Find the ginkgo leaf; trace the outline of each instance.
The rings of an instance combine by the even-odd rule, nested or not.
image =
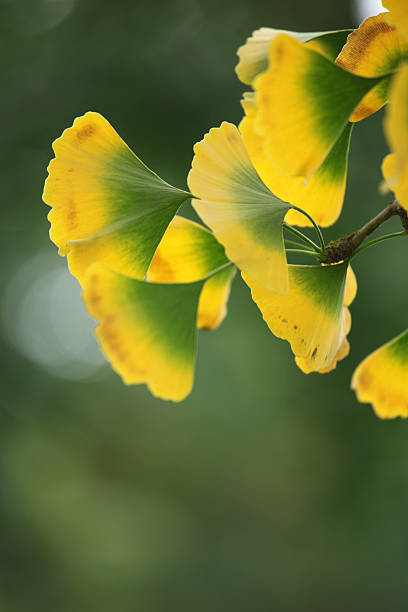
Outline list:
[[[371,403],[377,415],[383,418],[408,417],[408,329],[400,335],[372,353],[361,362],[353,374],[351,385],[355,391],[359,401],[365,403]]]
[[[351,315],[348,307],[354,301],[357,291],[357,280],[351,266],[348,266],[343,301],[343,309],[340,324],[340,331],[337,351],[331,363],[317,370],[320,373],[327,373],[336,368],[337,362],[345,358],[349,354],[350,346],[347,337],[351,328]],[[308,357],[296,357],[295,359],[297,364],[302,371],[307,374],[316,370],[314,360],[311,355]]]
[[[392,89],[392,102],[387,109],[384,128],[387,139],[392,153],[387,156],[383,162],[382,169],[384,177],[389,188],[393,190],[400,204],[408,211],[408,65],[402,67],[393,80]]]
[[[100,322],[95,331],[102,349],[116,371],[126,384],[135,384],[146,383],[153,394],[165,399],[181,402],[191,390],[193,382],[196,350],[196,328],[198,304],[203,282],[175,284],[149,282],[131,278],[113,271],[100,264],[94,264],[88,271],[84,286],[83,297],[90,314]]]
[[[254,32],[238,50],[237,54],[239,58],[239,62],[235,69],[238,77],[245,84],[251,85],[254,79],[268,68],[268,58],[269,46],[272,40],[279,34],[285,33],[306,44],[331,60],[335,59],[346,41],[347,36],[352,30],[341,30],[335,31],[302,33],[276,29],[266,27],[262,27]]]
[[[202,226],[186,218],[176,216],[170,224],[154,255],[147,274],[147,279],[154,282],[163,282],[173,283],[192,282],[204,278],[218,268],[223,268],[205,281],[200,295],[197,326],[202,329],[216,329],[226,316],[231,283],[236,271],[235,266],[229,265],[222,245],[218,243],[213,234]]]
[[[294,355],[306,360],[310,371],[320,371],[331,367],[342,342],[347,324],[343,310],[347,269],[348,263],[343,263],[326,266],[311,266],[289,265],[290,292],[286,295],[281,296],[267,290],[247,274],[241,274],[251,290],[252,297],[260,310],[266,323],[274,335],[289,341]]]
[[[70,254],[70,265],[72,273],[81,281],[89,265],[98,261],[125,273],[143,277],[167,226],[183,201],[190,197],[189,193],[175,188],[165,182],[143,164],[118,135],[106,119],[97,113],[89,112],[74,121],[73,126],[67,129],[53,144],[55,155],[48,168],[49,174],[45,184],[43,199],[52,208],[49,214],[51,225],[50,236],[58,247],[61,255]]]
[[[214,233],[217,239],[225,248],[227,257],[242,270],[250,274],[265,286],[279,293],[286,293],[288,289],[288,273],[282,233],[282,222],[291,205],[283,202],[270,192],[261,180],[251,161],[239,131],[234,125],[225,122],[218,128],[213,128],[194,148],[194,157],[188,179],[189,188],[196,198],[191,203],[201,218]]]
[[[290,36],[279,34],[271,44],[269,50],[269,68],[254,81],[254,88],[257,93],[257,114],[255,128],[260,135],[265,137],[265,151],[270,157],[275,168],[279,173],[290,176],[301,176],[308,180],[324,161],[340,137],[353,111],[367,92],[387,77],[365,78],[348,72]]]
[[[336,63],[346,69],[361,76],[370,77],[391,73],[396,69],[403,59],[407,58],[408,45],[395,26],[390,25],[387,20],[387,13],[380,13],[379,15],[368,17],[356,30],[349,34],[347,42],[337,58]],[[350,121],[358,121],[377,111],[389,100],[389,95],[391,76],[389,76],[367,93],[361,101],[350,117]]]
[[[246,114],[239,127],[249,154],[254,165],[262,180],[273,193],[282,200],[287,201],[300,207],[311,215],[320,226],[328,226],[334,223],[340,215],[343,203],[346,185],[349,148],[352,128],[352,124],[348,122],[336,143],[322,164],[306,183],[302,177],[291,177],[280,174],[275,168],[265,149],[265,138],[256,132],[256,93],[246,93],[242,102]],[[311,223],[306,216],[293,209],[287,213],[285,219],[288,223],[310,227]]]

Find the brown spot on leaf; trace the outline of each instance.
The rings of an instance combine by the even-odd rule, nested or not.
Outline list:
[[[118,333],[114,328],[115,315],[110,315],[105,318],[103,325],[103,337],[108,346],[110,351],[122,365],[126,364],[129,356],[127,351],[123,349],[122,343]]]
[[[235,144],[240,140],[238,135],[236,131],[234,130],[228,130],[227,135],[227,139],[230,143]]]
[[[358,384],[361,388],[366,390],[367,389],[371,386],[373,378],[371,373],[366,369],[362,369],[358,377]]]
[[[71,230],[77,229],[76,228],[78,224],[78,213],[76,205],[73,199],[69,199],[67,203],[67,218],[68,230],[73,231]]]
[[[158,282],[166,282],[174,281],[174,271],[168,259],[160,256],[160,250],[157,250],[153,258],[149,268],[148,276],[149,280],[152,280]]]
[[[276,42],[275,41],[273,48],[275,56],[275,58],[274,58],[276,62],[281,62],[284,55],[284,48],[283,44],[280,40]]]
[[[359,72],[359,65],[363,58],[371,52],[370,48],[375,42],[377,38],[395,30],[395,27],[390,25],[384,21],[380,21],[377,17],[372,17],[362,24],[358,29],[353,31],[347,38],[347,42],[336,60],[337,64],[350,71],[358,74],[362,74],[361,69]],[[363,76],[375,76],[376,74],[372,71],[368,75],[365,70]]]
[[[93,124],[88,124],[79,129],[77,133],[77,137],[80,142],[82,142],[88,139],[92,136],[93,136],[96,130],[96,126]]]
[[[91,293],[89,297],[89,301],[92,306],[95,306],[99,304],[101,300],[102,299],[100,295],[93,293]]]
[[[370,106],[364,103],[364,98],[363,100],[353,112],[352,117],[355,121],[365,118],[371,114],[375,111],[375,107],[374,106]]]

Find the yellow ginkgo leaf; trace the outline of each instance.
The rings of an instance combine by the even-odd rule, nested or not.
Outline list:
[[[373,77],[393,72],[402,60],[407,57],[408,45],[395,26],[390,25],[387,20],[387,13],[380,13],[379,15],[368,17],[356,30],[349,34],[347,42],[337,58],[336,63],[346,69],[361,76]],[[351,115],[350,121],[358,121],[375,112],[389,100],[389,91],[391,80],[391,75],[368,92]]]
[[[189,194],[166,183],[144,165],[126,145],[106,119],[97,113],[89,112],[74,121],[73,126],[65,130],[60,138],[53,143],[55,158],[49,164],[49,175],[45,184],[43,199],[52,208],[49,214],[51,225],[50,236],[58,247],[61,255],[70,254],[69,263],[72,273],[82,282],[87,269],[93,262],[101,262],[121,272],[143,278],[156,248],[162,237],[167,226],[183,201],[188,198]]]
[[[262,27],[254,32],[238,50],[239,63],[236,67],[236,72],[239,79],[244,83],[250,85],[256,77],[267,69],[268,65],[268,56],[269,46],[272,40],[278,35],[284,33],[291,36],[300,41],[305,43],[310,47],[319,52],[330,60],[334,60],[337,56],[345,42],[347,37],[351,30],[343,30],[324,32],[314,32],[304,33],[275,29],[266,27]]]
[[[190,220],[176,216],[170,224],[154,255],[147,274],[147,279],[154,282],[169,283],[178,283],[191,282],[202,279],[218,268],[223,268],[205,281],[200,295],[197,326],[202,329],[214,329],[219,326],[226,314],[229,295],[232,280],[235,274],[235,267],[231,265],[227,266],[228,260],[225,255],[224,249],[217,241],[212,233],[202,226]]]
[[[307,360],[310,371],[319,371],[331,366],[341,344],[346,323],[344,319],[343,309],[347,267],[347,262],[326,266],[311,266],[289,265],[290,292],[286,295],[280,296],[264,288],[247,274],[242,275],[251,290],[252,298],[258,306],[268,326],[274,335],[289,341],[294,355]]]
[[[361,362],[353,374],[351,385],[355,391],[359,401],[365,403],[371,403],[377,415],[382,418],[408,417],[408,329],[399,336],[381,347],[372,353]]]
[[[188,179],[189,188],[195,197],[192,203],[199,216],[214,233],[217,239],[225,248],[227,257],[241,269],[255,278],[266,287],[283,294],[288,291],[288,273],[282,233],[282,223],[291,204],[281,201],[264,185],[252,164],[241,135],[235,125],[225,122],[218,128],[213,128],[194,148],[194,157]]]
[[[356,277],[350,265],[347,270],[346,281],[343,300],[344,304],[340,324],[340,330],[337,351],[331,363],[315,371],[315,361],[310,357],[296,357],[296,363],[303,372],[307,374],[314,371],[321,373],[327,373],[336,368],[337,362],[345,358],[349,354],[350,346],[347,337],[351,328],[351,315],[348,307],[355,298],[357,291],[357,284]]]
[[[269,68],[254,81],[254,88],[257,93],[257,103],[258,109],[255,127],[256,131],[265,138],[265,150],[277,171],[282,174],[292,176],[302,176],[308,180],[326,158],[342,133],[353,111],[367,92],[387,77],[367,78],[352,74],[288,35],[280,34],[272,42],[269,48]]]
[[[392,102],[387,109],[385,121],[385,133],[392,153],[384,159],[382,169],[384,177],[389,188],[393,190],[400,204],[408,211],[408,65],[402,67],[395,77],[393,81],[391,94],[392,98]]]
[[[242,102],[246,114],[239,127],[249,154],[254,165],[262,180],[273,193],[281,199],[296,205],[308,212],[320,226],[328,226],[333,224],[337,219],[341,211],[345,194],[349,147],[352,128],[352,123],[347,123],[341,135],[323,163],[306,183],[302,177],[291,177],[280,174],[275,168],[265,149],[266,138],[256,132],[256,93],[246,93]],[[309,227],[311,223],[306,216],[293,209],[287,213],[285,220],[289,223]]]
[[[176,284],[149,282],[131,278],[113,271],[100,264],[94,264],[88,271],[84,286],[83,297],[90,314],[100,322],[95,331],[103,350],[113,367],[126,384],[135,384],[146,383],[153,394],[165,399],[181,402],[191,390],[193,382],[196,346],[196,328],[198,304],[203,282]]]

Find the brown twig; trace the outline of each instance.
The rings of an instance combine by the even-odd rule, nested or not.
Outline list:
[[[348,235],[342,237],[327,244],[326,248],[327,256],[326,263],[335,263],[346,259],[351,256],[354,251],[363,243],[366,238],[386,221],[397,214],[400,217],[403,228],[408,234],[408,216],[406,210],[401,206],[397,200],[394,200],[377,215],[360,229]]]
[[[399,214],[402,225],[406,233],[408,234],[408,214],[406,210],[403,207],[399,206],[399,210],[398,214]]]

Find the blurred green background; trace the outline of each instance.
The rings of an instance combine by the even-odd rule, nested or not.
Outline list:
[[[92,323],[81,302],[79,288],[48,238],[47,209],[40,200],[53,140],[80,114],[93,109],[105,115],[139,156],[169,182],[184,188],[194,143],[212,126],[241,119],[240,96],[244,89],[235,76],[236,50],[253,29],[265,25],[303,31],[355,27],[358,13],[355,2],[243,0],[104,1],[96,0],[0,0],[1,138],[1,214],[0,577],[0,612],[49,611],[227,612],[407,610],[407,533],[408,475],[407,424],[401,421],[381,422],[367,405],[358,404],[348,385],[356,364],[369,352],[407,327],[406,244],[396,241],[366,252],[354,262],[360,290],[352,309],[351,354],[331,375],[303,375],[296,367],[287,343],[274,338],[268,331],[242,280],[235,278],[227,321],[215,333],[200,333],[195,389],[185,403],[173,404],[154,399],[144,387],[125,387],[104,361],[92,336]],[[385,153],[381,112],[356,126],[352,140],[350,173],[343,217],[325,235],[332,238],[360,226],[390,200],[379,194],[380,163]]]

